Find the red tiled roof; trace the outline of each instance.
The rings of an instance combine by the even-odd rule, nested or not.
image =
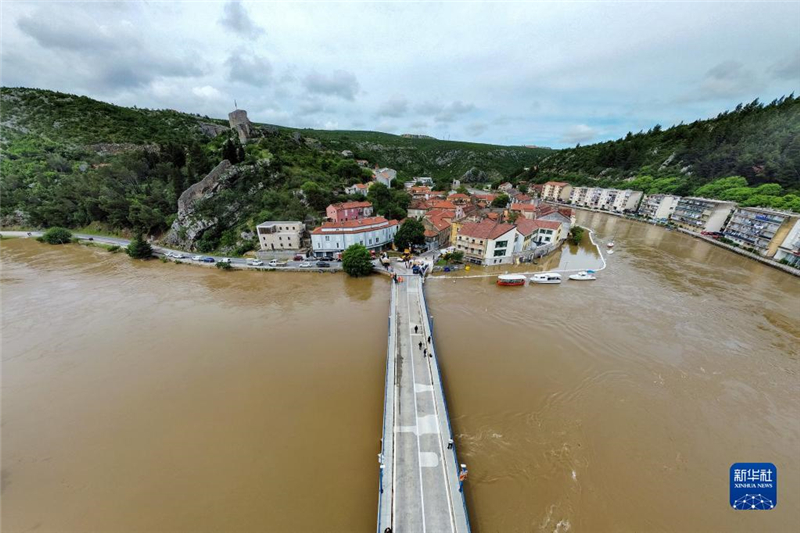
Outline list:
[[[439,209],[449,209],[453,210],[457,209],[457,206],[451,202],[446,200],[433,199],[428,201],[428,205],[430,208]]]
[[[546,229],[556,230],[560,227],[560,223],[553,221],[535,220],[523,219],[525,218],[516,220],[516,224],[517,229],[522,235],[527,236],[541,228]]]
[[[514,196],[514,197],[517,201],[522,202],[529,202],[532,198],[528,195],[524,193],[520,193]]]
[[[494,200],[497,196],[498,195],[492,194],[485,194],[479,193],[474,196],[478,199],[483,200],[490,202]]]
[[[460,193],[455,193],[448,196],[448,199],[452,200],[453,199],[464,199],[469,200],[470,196],[466,194]]]
[[[509,209],[512,211],[528,211],[532,212],[536,211],[536,206],[530,204],[516,203],[512,203]]]
[[[395,220],[389,220],[379,216],[347,221],[335,222],[325,222],[321,226],[314,229],[311,234],[321,234],[336,233],[334,234],[358,233],[395,226],[399,223]]]
[[[494,239],[514,229],[514,226],[510,224],[500,223],[487,219],[477,223],[467,223],[463,224],[460,231],[460,235],[482,239]]]
[[[549,181],[544,184],[546,185],[563,187],[570,184],[566,182],[564,182]]]
[[[327,207],[332,207],[338,211],[339,210],[357,208],[363,208],[372,207],[371,203],[367,201],[351,201],[347,202],[332,204]]]

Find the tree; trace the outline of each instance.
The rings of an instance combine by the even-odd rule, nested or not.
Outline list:
[[[570,241],[572,244],[579,245],[582,240],[583,235],[585,230],[581,226],[575,225],[570,231]]]
[[[423,224],[419,220],[412,218],[407,218],[402,224],[395,236],[394,242],[398,249],[405,249],[414,244],[424,244],[424,235],[425,229]]]
[[[131,258],[138,259],[149,259],[154,254],[151,246],[148,242],[144,240],[141,232],[138,232],[127,247],[127,253]]]
[[[501,208],[506,207],[508,204],[510,199],[508,195],[504,193],[500,194],[492,201],[491,206]]]
[[[53,245],[58,244],[65,244],[71,242],[72,237],[72,233],[68,229],[60,227],[49,228],[42,236],[43,241]]]
[[[344,271],[349,275],[353,277],[367,276],[371,273],[373,268],[371,255],[365,246],[358,244],[353,244],[344,251],[342,255],[342,266]]]

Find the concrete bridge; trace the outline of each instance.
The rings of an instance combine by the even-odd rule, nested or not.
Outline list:
[[[380,456],[380,479],[377,533],[437,533],[442,532],[469,533],[470,527],[460,474],[463,468],[458,462],[432,331],[432,322],[428,314],[420,275],[404,275],[402,283],[392,283],[391,312],[389,319],[389,329],[382,448]]]

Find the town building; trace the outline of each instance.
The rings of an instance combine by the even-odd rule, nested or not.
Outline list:
[[[785,263],[796,268],[800,268],[800,220],[798,220],[790,230],[778,249],[774,257],[775,260]]]
[[[532,220],[536,217],[537,206],[532,204],[526,203],[512,203],[509,207],[509,213],[512,214],[516,213],[518,216],[518,218],[524,218]]]
[[[679,197],[671,195],[661,194],[647,195],[639,206],[638,214],[647,219],[657,222],[666,222],[672,216],[679,201]]]
[[[387,187],[391,187],[391,183],[396,177],[396,170],[388,168],[381,168],[373,171],[373,178],[376,182],[381,183]]]
[[[562,226],[558,221],[519,219],[515,225],[517,230],[518,236],[515,246],[515,253],[517,257],[524,258],[537,257],[545,254],[554,249],[565,237],[562,233]]]
[[[432,187],[434,183],[432,177],[415,177],[410,181],[404,182],[404,186],[407,190],[415,186],[425,186]]]
[[[509,182],[505,182],[500,184],[497,188],[500,191],[507,193],[513,189],[513,185]]]
[[[448,196],[447,199],[456,205],[464,206],[471,203],[471,198],[469,195],[461,193],[453,193]]]
[[[333,222],[340,222],[362,218],[371,216],[373,212],[373,208],[371,203],[366,201],[352,201],[348,202],[330,204],[326,209],[326,215],[329,220]]]
[[[450,242],[452,215],[447,212],[438,210],[434,210],[429,212],[422,218],[422,222],[425,229],[425,242],[427,250],[436,250],[448,247]]]
[[[520,192],[511,197],[511,204],[516,203],[533,204],[534,200],[531,196],[525,193]]]
[[[723,201],[694,197],[681,197],[670,220],[678,226],[694,232],[720,232],[726,220],[735,206],[734,202]]]
[[[358,195],[367,196],[369,189],[373,182],[366,183],[368,184],[357,183],[348,187],[345,187],[345,193],[349,195]]]
[[[458,233],[456,241],[456,249],[464,253],[465,261],[483,265],[491,265],[512,263],[517,234],[516,229],[513,225],[486,219],[480,222],[462,224]]]
[[[635,212],[643,196],[642,191],[626,190],[618,191],[614,200],[611,204],[611,210],[618,213],[624,213]]]
[[[775,256],[780,246],[797,223],[800,215],[763,208],[751,207],[738,207],[733,212],[724,230],[724,236],[744,248],[752,249],[760,255],[770,258]]]
[[[367,167],[369,166],[369,162],[368,160],[360,159],[356,159],[356,162],[358,166],[363,167]]]
[[[258,237],[261,250],[268,251],[286,251],[299,250],[301,247],[302,236],[306,226],[301,221],[267,221],[256,226],[256,232]]]
[[[563,182],[548,181],[543,185],[541,198],[548,200],[566,202],[568,202],[570,198],[572,187],[569,183]]]
[[[354,244],[360,244],[372,250],[380,249],[392,243],[398,228],[398,222],[394,220],[388,220],[383,217],[366,218],[336,222],[326,222],[311,232],[312,249],[315,256],[322,258],[332,258]]]

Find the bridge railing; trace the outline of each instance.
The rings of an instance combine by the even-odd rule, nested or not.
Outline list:
[[[387,415],[387,404],[389,388],[391,385],[390,380],[389,363],[392,357],[393,342],[394,333],[392,320],[395,316],[396,308],[395,296],[396,288],[394,281],[391,285],[390,312],[388,319],[388,327],[385,378],[384,408],[382,428],[379,476],[379,490],[378,509],[377,532],[381,533],[383,499],[384,497],[384,467],[383,463],[386,459],[385,450],[385,446]]]

